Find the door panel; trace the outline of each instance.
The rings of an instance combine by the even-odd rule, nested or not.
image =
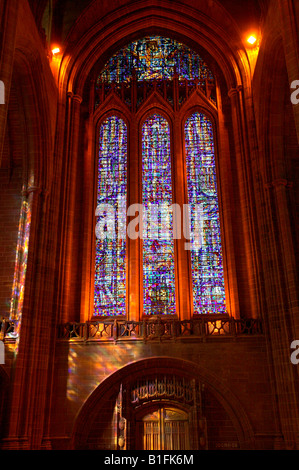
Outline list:
[[[137,432],[143,433],[143,450],[189,450],[189,427],[188,416],[184,411],[162,407],[161,407],[157,410],[144,416],[141,422],[138,423]]]

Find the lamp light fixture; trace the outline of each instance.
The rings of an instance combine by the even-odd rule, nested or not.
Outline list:
[[[247,38],[247,42],[251,45],[254,45],[256,43],[257,39],[255,35],[251,35]]]

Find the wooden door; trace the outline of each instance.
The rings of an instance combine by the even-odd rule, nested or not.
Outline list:
[[[138,421],[137,432],[140,438],[142,435],[142,446],[143,450],[189,450],[189,426],[188,415],[184,412],[175,408],[159,407],[159,408],[143,417],[142,421]],[[138,436],[136,436],[138,441]]]

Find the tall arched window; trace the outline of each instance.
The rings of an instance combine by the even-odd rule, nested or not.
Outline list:
[[[206,313],[225,313],[225,297],[220,228],[216,175],[213,128],[210,120],[202,113],[195,112],[185,122],[185,142],[187,177],[188,198],[190,219],[192,280],[193,284],[193,306],[195,314]]]
[[[99,145],[98,170],[97,203],[96,252],[95,271],[94,315],[107,316],[125,315],[126,311],[126,251],[125,218],[127,187],[127,127],[123,120],[115,116],[111,116],[100,126]]]
[[[192,113],[185,123],[182,116],[197,106],[212,112],[217,120],[216,89],[214,75],[197,52],[172,39],[158,36],[151,36],[132,42],[113,55],[105,65],[95,81],[94,100],[96,121],[110,111],[112,115],[100,126],[97,205],[102,209],[97,212],[97,232],[105,231],[104,240],[97,236],[95,271],[94,315],[108,317],[128,314],[129,320],[139,320],[143,316],[172,314],[184,319],[194,314],[226,313],[218,202],[216,180],[213,126],[210,120],[202,113]],[[129,194],[132,204],[143,203],[143,217],[142,240],[126,238],[127,173],[129,181]],[[185,215],[183,204],[189,204],[191,234],[199,233],[199,237],[191,237],[190,252],[183,249],[184,243],[173,240],[180,237],[177,232],[178,224],[173,211],[173,201],[181,201],[176,214]],[[130,135],[123,120],[114,115],[116,108],[125,116],[130,127]],[[192,277],[192,288],[188,283]]]
[[[142,130],[142,199],[144,212],[147,216],[143,229],[143,313],[147,315],[169,313],[175,314],[175,285],[174,262],[174,245],[172,233],[172,215],[169,209],[172,204],[171,152],[170,147],[170,131],[168,121],[161,116],[154,114],[147,119],[143,125]]]

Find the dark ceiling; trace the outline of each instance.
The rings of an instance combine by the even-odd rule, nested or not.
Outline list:
[[[39,27],[41,27],[44,13],[52,3],[53,18],[52,35],[52,41],[63,41],[76,20],[83,11],[93,0],[52,0],[52,2],[48,0],[29,0],[30,5]],[[269,0],[215,0],[223,5],[239,27],[240,30],[246,30],[260,26],[262,18],[266,15]],[[189,4],[192,5],[192,0]]]

